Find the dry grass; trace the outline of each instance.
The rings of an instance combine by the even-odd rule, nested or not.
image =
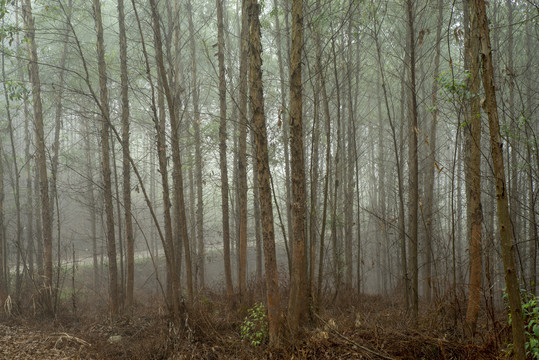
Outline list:
[[[174,324],[167,315],[163,305],[156,300],[151,307],[136,307],[133,315],[110,322],[105,311],[98,307],[84,313],[72,314],[66,309],[63,316],[55,320],[18,317],[10,317],[7,324],[0,327],[0,359],[211,359],[495,359],[503,357],[503,341],[509,335],[506,328],[490,330],[483,326],[475,342],[463,340],[459,319],[454,317],[457,312],[451,311],[452,303],[440,301],[423,310],[420,322],[414,327],[403,309],[399,299],[393,297],[344,295],[329,303],[323,303],[303,332],[300,340],[292,342],[284,336],[280,347],[270,347],[266,344],[256,347],[240,339],[240,327],[249,306],[234,305],[222,294],[208,293],[198,297],[197,306],[186,308],[183,312],[180,321]],[[259,300],[253,291],[249,300],[253,302]]]

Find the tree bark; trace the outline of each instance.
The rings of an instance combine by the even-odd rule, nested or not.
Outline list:
[[[441,33],[443,21],[443,0],[438,0],[438,14],[436,32],[436,40],[434,66],[434,75],[432,85],[432,121],[429,133],[428,141],[429,153],[428,161],[426,169],[426,177],[425,211],[426,219],[425,223],[426,228],[425,257],[425,274],[426,278],[425,295],[425,300],[430,304],[432,296],[432,291],[434,284],[432,276],[433,235],[433,226],[435,210],[434,203],[434,176],[436,171],[435,162],[435,158],[437,138],[438,106],[438,83],[437,79],[439,74],[441,38]]]
[[[227,133],[227,121],[226,116],[227,112],[226,95],[226,85],[224,55],[224,35],[223,12],[223,0],[216,0],[217,11],[218,43],[218,49],[219,85],[219,99],[220,113],[219,136],[219,158],[221,177],[222,225],[225,277],[227,297],[233,296],[233,289],[231,265],[230,254],[230,235],[228,194],[229,190],[227,166],[227,147],[226,143]]]
[[[469,54],[464,55],[469,57],[470,73],[469,89],[471,94],[469,123],[467,127],[469,139],[468,159],[469,189],[468,198],[470,202],[471,225],[470,230],[470,275],[469,296],[466,317],[466,326],[465,330],[468,336],[472,337],[475,333],[481,297],[482,267],[482,215],[481,192],[481,178],[480,174],[481,166],[481,118],[479,98],[480,84],[479,61],[480,41],[478,29],[478,20],[474,1],[470,1],[469,6],[470,29]]]
[[[122,113],[121,115],[122,121],[122,157],[123,197],[125,216],[126,254],[127,270],[125,306],[129,310],[134,303],[133,295],[134,285],[134,238],[132,221],[131,198],[131,182],[130,173],[131,169],[129,161],[130,153],[130,124],[129,101],[128,84],[127,61],[127,43],[125,23],[124,4],[124,0],[117,0],[119,32],[120,56],[120,69]]]
[[[179,136],[178,132],[179,124],[179,120],[176,107],[175,95],[171,90],[164,65],[160,27],[159,14],[155,0],[150,0],[154,32],[156,55],[156,59],[159,75],[167,102],[170,120],[171,132],[171,141],[173,164],[174,194],[175,216],[178,217],[177,223],[180,228],[179,233],[184,246],[186,265],[186,279],[189,301],[193,302],[193,284],[189,245],[188,231],[184,197],[182,167],[179,146]],[[174,276],[173,285],[176,288],[172,291],[178,296],[179,286],[178,275],[176,269],[172,270]],[[171,251],[171,263],[172,267],[177,268],[173,259],[175,255],[174,248],[174,241],[169,247]],[[172,303],[177,303],[178,299],[175,297]],[[177,246],[182,246],[178,242]],[[166,167],[166,158],[164,161]]]
[[[37,47],[35,41],[35,30],[34,19],[32,13],[31,0],[25,0],[23,7],[23,16],[26,29],[26,35],[30,62],[29,67],[30,82],[32,87],[35,131],[35,136],[37,155],[36,161],[38,165],[40,187],[42,232],[44,248],[44,287],[43,298],[46,311],[52,311],[51,293],[52,289],[52,223],[51,210],[49,196],[49,189],[47,169],[43,115],[41,95],[41,87],[37,51]]]
[[[416,89],[416,72],[415,68],[416,62],[415,51],[414,6],[414,0],[407,0],[406,5],[407,9],[409,52],[409,71],[408,75],[409,101],[408,111],[409,125],[409,131],[408,135],[409,141],[409,152],[408,156],[409,168],[409,226],[410,248],[410,261],[412,284],[412,316],[415,323],[418,321],[418,307],[419,303],[418,288],[418,200],[419,196],[418,191],[418,121]]]
[[[191,0],[187,0],[190,41],[191,63],[191,88],[193,105],[194,119],[193,117],[195,144],[195,167],[197,207],[196,211],[197,239],[198,252],[197,263],[200,289],[205,287],[205,256],[203,230],[204,213],[203,210],[203,191],[202,169],[203,165],[201,143],[200,125],[201,121],[200,117],[199,98],[199,86],[197,78],[197,64],[195,40],[195,32],[193,23],[192,8]]]
[[[307,267],[305,247],[305,203],[306,199],[305,190],[305,173],[303,139],[303,126],[302,113],[303,109],[302,90],[302,63],[303,41],[303,0],[292,0],[292,37],[290,79],[290,128],[291,132],[290,137],[292,188],[292,202],[293,234],[291,243],[293,243],[292,266],[290,289],[288,325],[294,339],[298,331],[300,323],[305,320],[307,313]]]
[[[251,21],[249,39],[250,69],[249,73],[250,83],[250,94],[252,103],[253,117],[252,124],[255,138],[257,164],[263,238],[264,246],[265,272],[269,329],[270,344],[275,345],[279,344],[280,322],[280,304],[279,285],[276,258],[273,213],[271,197],[268,145],[264,109],[264,100],[262,78],[262,63],[261,54],[262,50],[260,36],[259,5],[257,0],[249,0],[249,12]]]
[[[110,159],[109,135],[110,127],[110,117],[108,101],[107,76],[105,58],[102,17],[100,0],[93,0],[93,6],[97,38],[96,44],[97,48],[100,91],[101,129],[101,143],[103,184],[106,218],[107,244],[107,248],[109,276],[109,292],[111,313],[114,318],[118,314],[119,310],[118,276],[116,254],[115,231],[114,214],[113,210]]]
[[[507,190],[502,148],[503,144],[501,140],[494,80],[494,69],[491,50],[488,20],[486,10],[485,0],[474,0],[475,4],[481,41],[481,52],[483,83],[486,99],[484,106],[488,116],[491,148],[496,186],[496,194],[499,232],[500,237],[506,287],[509,299],[509,304],[512,320],[511,324],[515,359],[526,359],[526,354],[524,345],[526,340],[521,304],[519,285],[514,257],[514,249],[515,245],[511,236],[511,225],[508,206]]]
[[[240,72],[239,95],[239,112],[240,120],[239,139],[238,174],[239,196],[238,200],[239,214],[239,275],[238,282],[240,301],[244,300],[246,290],[247,272],[247,172],[247,158],[246,153],[247,141],[247,109],[248,95],[247,91],[248,53],[249,17],[247,11],[247,0],[242,0],[241,28],[240,43]]]
[[[288,109],[286,107],[286,99],[287,95],[286,86],[286,81],[284,67],[284,62],[282,54],[282,46],[281,25],[279,11],[275,17],[275,40],[277,60],[279,68],[280,90],[280,99],[279,120],[282,124],[283,153],[284,157],[285,182],[286,196],[285,202],[286,206],[286,214],[288,239],[290,244],[293,244],[293,231],[292,208],[291,198],[292,200],[290,173],[290,156],[289,141],[290,125],[288,117]],[[287,48],[289,51],[288,39],[289,35],[288,14],[285,14],[286,23],[285,28],[285,34],[287,41]],[[279,0],[273,0],[274,9],[279,9]],[[291,257],[288,258],[289,271],[291,271]],[[287,5],[282,6],[283,11],[287,12]],[[288,0],[284,0],[286,3]],[[293,251],[293,245],[291,245]]]

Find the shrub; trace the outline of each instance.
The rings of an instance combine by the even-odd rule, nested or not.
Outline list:
[[[525,347],[526,353],[528,358],[539,359],[539,301],[538,297],[521,289],[522,312],[525,324],[525,329],[527,341],[526,340]],[[511,313],[509,313],[509,325],[511,325],[512,320]],[[507,304],[507,293],[504,293],[504,300]],[[512,343],[507,346],[512,350]]]
[[[262,303],[255,303],[251,308],[247,310],[247,315],[244,320],[241,327],[241,336],[242,340],[246,340],[250,342],[252,346],[257,346],[266,341],[268,337],[268,323],[265,308]]]

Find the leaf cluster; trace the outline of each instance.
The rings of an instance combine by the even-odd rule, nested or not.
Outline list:
[[[260,345],[268,339],[269,327],[265,308],[262,303],[255,303],[247,312],[248,314],[245,318],[242,324],[241,329],[241,336],[242,340],[246,340],[250,342],[251,345],[256,346]]]
[[[521,290],[521,294],[522,310],[525,326],[526,341],[525,346],[526,353],[528,358],[539,359],[539,298],[525,290]],[[506,292],[504,292],[504,302],[508,304],[508,296]],[[510,311],[508,323],[511,325],[512,319]],[[508,344],[509,349],[512,349],[512,344]]]

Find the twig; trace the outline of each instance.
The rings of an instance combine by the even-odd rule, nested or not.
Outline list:
[[[344,340],[357,347],[360,349],[387,360],[396,360],[388,355],[383,354],[361,345],[352,340],[344,335],[338,331],[332,326],[330,325],[317,314],[313,312],[314,316],[324,323],[327,327],[333,331],[333,332]]]

